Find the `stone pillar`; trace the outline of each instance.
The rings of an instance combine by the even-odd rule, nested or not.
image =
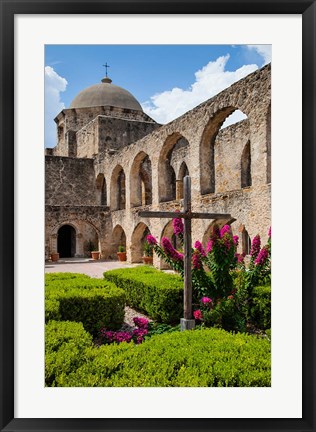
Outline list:
[[[82,257],[84,256],[83,239],[83,235],[81,233],[77,233],[79,234],[76,234],[76,248],[75,257]]]
[[[181,179],[177,180],[176,181],[176,200],[184,199],[183,198],[183,180]]]

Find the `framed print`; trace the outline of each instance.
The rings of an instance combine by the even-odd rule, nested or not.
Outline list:
[[[313,227],[315,144],[315,1],[244,2],[232,1],[179,2],[41,1],[36,2],[0,0],[1,6],[1,266],[1,431],[65,430],[135,430],[315,430],[315,285],[313,268],[315,236]],[[226,381],[186,381],[157,379],[162,362],[157,357],[151,375],[156,378],[141,381],[139,377],[147,368],[142,364],[134,377],[128,372],[96,388],[93,381],[81,379],[84,368],[63,375],[61,362],[45,382],[45,315],[48,302],[56,318],[56,294],[44,298],[45,271],[54,266],[54,256],[85,258],[96,249],[104,261],[126,251],[128,261],[141,263],[145,238],[155,249],[157,240],[172,234],[165,223],[137,222],[130,231],[119,218],[127,202],[133,218],[154,216],[149,210],[158,210],[162,219],[171,209],[169,202],[188,203],[188,174],[192,179],[193,214],[188,207],[186,218],[218,213],[222,222],[219,238],[224,238],[226,232],[239,235],[239,254],[250,255],[255,234],[251,224],[257,218],[270,249],[261,249],[271,255],[271,225],[273,225],[272,312],[273,333],[258,340],[271,341],[271,380],[264,379],[263,352],[253,360],[245,357],[244,362],[261,370],[254,380],[242,385],[232,378],[234,368],[220,358],[217,364],[226,369]],[[140,101],[113,77],[111,59],[100,58],[102,82],[88,87],[86,62],[95,65],[104,52],[104,46],[131,81],[136,81]],[[222,304],[202,290],[199,309],[181,319],[181,330],[189,329],[192,322],[205,327],[208,303]],[[192,222],[194,242],[200,235],[201,243],[194,246],[195,261],[207,248],[211,225]],[[237,124],[217,134],[224,121],[238,106],[245,109]],[[189,247],[184,254],[175,237],[168,249],[187,264]],[[185,366],[198,362],[198,354],[192,347],[192,360],[182,363],[176,371],[186,376]],[[77,224],[70,194],[83,197],[76,209],[81,218]],[[84,352],[85,361],[92,361],[99,347]],[[143,97],[147,81],[158,83],[156,88]],[[44,101],[53,100],[57,111],[49,113]],[[255,205],[250,191],[255,186],[260,197]],[[218,50],[213,60],[203,60],[214,47]],[[267,143],[262,160],[257,150],[263,141]],[[234,208],[232,193],[244,197]],[[194,205],[197,189],[201,194],[201,207]],[[101,99],[105,87],[112,92],[110,99]],[[233,301],[235,292],[227,291],[224,298]],[[243,330],[239,320],[239,327],[226,327],[234,333]],[[255,54],[261,58],[260,66],[252,65]],[[214,133],[209,118],[217,122],[218,130]],[[113,225],[109,226],[108,210],[113,212]],[[195,78],[185,78],[186,67]],[[189,153],[189,142],[199,144]],[[190,238],[185,221],[185,242]],[[247,142],[238,138],[243,134],[250,137]],[[264,258],[257,252],[256,265]],[[80,345],[88,334],[80,333]],[[55,85],[48,89],[48,76]],[[204,80],[209,70],[213,79]],[[47,142],[46,148],[44,162],[43,141]],[[213,288],[216,269],[212,268]],[[97,207],[100,217],[93,219]],[[68,189],[61,189],[67,179]],[[69,330],[72,338],[77,329]],[[222,204],[226,198],[231,207]],[[200,263],[192,261],[195,270]],[[199,67],[195,62],[200,55]]]

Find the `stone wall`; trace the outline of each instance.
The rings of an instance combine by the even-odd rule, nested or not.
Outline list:
[[[96,205],[96,192],[94,168],[94,163],[93,159],[83,159],[55,156],[45,156],[45,198],[46,204],[53,205]]]
[[[106,213],[104,227],[99,232],[103,257],[115,257],[117,247],[123,240],[126,245],[129,261],[139,260],[143,233],[148,230],[159,239],[166,234],[170,235],[171,222],[165,219],[140,219],[138,213],[140,209],[161,210],[182,210],[181,181],[185,171],[184,162],[192,180],[192,206],[194,211],[225,213],[231,214],[230,221],[219,221],[220,224],[231,223],[234,233],[240,235],[247,230],[250,238],[259,233],[265,243],[271,220],[271,191],[270,178],[271,160],[270,101],[271,69],[269,65],[249,75],[207,101],[168,124],[159,127],[151,126],[154,130],[138,140],[112,152],[99,151],[110,136],[113,119],[98,118],[98,137],[99,152],[93,160],[89,160],[84,171],[82,193],[76,185],[66,185],[73,176],[68,170],[79,173],[83,158],[67,164],[57,158],[54,166],[47,155],[49,178],[54,177],[59,185],[48,190],[47,197],[51,204],[67,203],[88,205],[99,204],[93,197],[98,196],[94,179],[104,179],[104,186],[110,211]],[[212,221],[200,220],[193,223],[193,240],[201,239],[206,242]],[[248,119],[221,130],[226,118],[237,108],[246,114]],[[121,140],[128,123],[131,129],[139,123],[126,120],[117,120],[117,140]],[[143,201],[144,187],[141,178],[145,174],[147,191],[151,191],[151,200]],[[117,183],[119,179],[124,197],[124,206],[119,205]],[[81,195],[76,200],[71,200],[71,187]],[[98,217],[99,207],[93,207],[91,211]],[[97,130],[90,121],[87,130]],[[155,265],[160,266],[161,262],[155,257]],[[100,135],[100,123],[105,127]],[[82,220],[80,211],[77,220]],[[168,199],[172,191],[173,199]],[[59,189],[67,191],[57,193]]]

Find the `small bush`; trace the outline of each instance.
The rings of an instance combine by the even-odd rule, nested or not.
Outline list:
[[[271,328],[271,286],[258,286],[253,289],[252,298],[250,304],[250,317],[252,324],[261,329],[267,329]]]
[[[70,322],[64,321],[65,322],[50,321],[45,327],[45,382],[47,386],[55,386],[55,378],[63,373],[69,373],[84,363],[84,354],[86,349],[92,346],[92,336],[85,331],[81,323]]]
[[[155,336],[138,345],[125,343],[103,346],[98,349],[89,347],[86,351],[86,361],[76,370],[69,374],[63,370],[56,378],[57,386],[76,387],[222,387],[266,387],[271,385],[271,371],[270,344],[268,340],[245,334],[231,334],[215,328],[190,331],[167,333]]]
[[[183,314],[183,281],[179,275],[168,274],[147,266],[140,266],[136,268],[121,269],[109,271],[104,273],[104,278],[109,281],[113,282],[116,286],[121,288],[125,291],[127,304],[134,308],[147,314],[153,319],[160,322],[169,323],[178,321]]]
[[[45,317],[47,321],[52,318],[67,321],[71,321],[82,322],[85,329],[93,335],[97,334],[101,327],[105,327],[109,329],[117,329],[122,325],[124,317],[125,297],[125,292],[111,283],[100,279],[94,279],[86,277],[78,277],[76,278],[56,278],[46,283],[45,291],[46,305]]]

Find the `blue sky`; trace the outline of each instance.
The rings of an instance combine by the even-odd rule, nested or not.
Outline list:
[[[131,92],[141,104],[145,112],[160,123],[166,123],[213,96],[231,84],[271,61],[271,46],[267,45],[46,45],[45,50],[45,147],[52,147],[56,145],[56,125],[53,119],[62,109],[68,107],[75,96],[86,87],[100,82],[105,75],[105,69],[102,65],[109,63],[108,74],[115,84],[124,88]]]

